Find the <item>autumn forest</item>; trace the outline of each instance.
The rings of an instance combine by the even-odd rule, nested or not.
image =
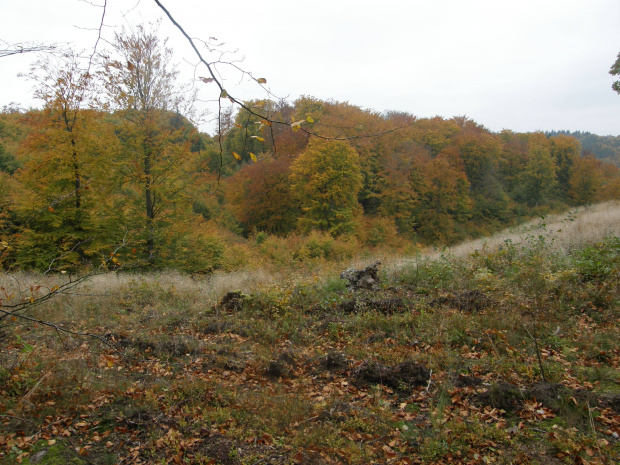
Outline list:
[[[274,97],[265,79],[242,69],[243,62],[206,61],[194,47],[201,64],[190,83],[183,80],[166,42],[154,25],[122,29],[83,54],[31,41],[27,53],[45,50],[20,77],[30,82],[41,107],[26,109],[11,103],[0,110],[0,465],[116,464],[289,465],[545,464],[610,465],[620,461],[620,138],[576,132],[493,132],[467,116],[421,118],[402,111],[377,112],[346,102],[304,96],[288,100]],[[232,66],[265,98],[242,101],[216,66]],[[24,52],[24,44],[8,43],[0,57]],[[620,55],[610,74],[620,76]],[[106,27],[104,1],[99,33]],[[184,33],[159,0],[154,1]],[[207,40],[199,49],[215,53]]]
[[[76,54],[40,58],[23,78],[30,79],[44,107],[28,111],[6,106],[0,115],[0,179],[1,265],[5,270],[74,271],[100,267],[168,268],[194,273],[240,268],[257,259],[289,264],[308,259],[350,258],[359,249],[387,248],[405,252],[419,245],[445,245],[487,234],[530,218],[580,205],[620,198],[620,170],[584,152],[579,139],[565,133],[494,133],[465,116],[424,118],[397,112],[378,113],[344,102],[303,97],[293,101],[253,100],[237,111],[221,111],[214,136],[197,130],[194,93],[180,84],[167,46],[152,30],[138,29],[117,34],[113,47],[87,69]]]

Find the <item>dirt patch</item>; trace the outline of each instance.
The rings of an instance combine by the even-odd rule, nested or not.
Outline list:
[[[206,325],[201,331],[205,334],[218,334],[228,332],[233,326],[232,322],[220,321],[212,321]]]
[[[349,362],[344,354],[340,352],[335,351],[331,351],[321,358],[320,363],[321,366],[326,369],[332,371],[346,370],[349,366]]]
[[[266,375],[271,378],[277,378],[288,375],[292,369],[294,369],[296,365],[294,355],[287,351],[280,354],[277,359],[270,361],[266,371]]]
[[[282,451],[269,440],[260,439],[253,443],[243,442],[239,442],[235,440],[219,434],[212,434],[207,437],[203,437],[200,443],[192,450],[207,456],[218,464],[225,465],[239,465],[247,463],[253,463],[276,464],[288,463],[288,455]],[[258,461],[255,459],[261,457]]]
[[[573,391],[558,383],[539,383],[534,385],[525,392],[527,396],[541,403],[546,407],[553,409],[559,408],[563,398],[569,397],[574,395]]]
[[[112,333],[108,333],[103,338],[120,350],[132,349],[142,355],[149,354],[160,356],[167,356],[180,357],[188,354],[194,356],[200,353],[200,349],[191,347],[181,338],[174,337],[166,341],[157,341],[153,342],[137,338],[130,338],[123,335]]]
[[[468,290],[460,292],[441,296],[429,302],[430,306],[435,308],[445,306],[445,307],[454,308],[464,312],[478,312],[493,306],[494,304],[493,300],[479,290]]]
[[[329,409],[323,410],[316,416],[315,421],[340,423],[346,421],[346,420],[353,410],[350,404],[344,402],[338,401],[331,405]]]
[[[603,394],[598,397],[598,403],[600,407],[605,408],[610,408],[616,413],[620,414],[620,394]]]
[[[215,459],[218,463],[226,465],[235,465],[243,463],[238,459],[239,451],[240,450],[232,439],[226,437],[218,434],[207,438],[203,438],[199,448],[202,452],[206,452],[209,458]]]
[[[392,366],[388,366],[375,361],[370,361],[362,364],[353,374],[355,384],[359,386],[374,384],[382,384],[401,391],[407,390],[415,386],[422,386],[427,384],[430,377],[430,371],[422,365],[412,361],[408,361]]]
[[[473,403],[482,406],[489,406],[509,412],[513,412],[522,408],[525,396],[519,387],[513,384],[501,381],[495,384],[494,384],[486,391],[472,396]]]
[[[482,385],[483,381],[479,378],[471,376],[465,375],[459,375],[454,381],[454,386],[458,388],[473,387],[477,387]]]

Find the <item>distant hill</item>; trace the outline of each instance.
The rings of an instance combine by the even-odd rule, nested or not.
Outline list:
[[[587,132],[553,131],[545,133],[550,137],[561,134],[571,136],[579,140],[582,145],[583,153],[592,155],[596,158],[620,167],[620,136],[601,136]]]

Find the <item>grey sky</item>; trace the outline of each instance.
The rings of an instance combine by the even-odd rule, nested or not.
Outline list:
[[[288,0],[161,0],[192,37],[216,37],[226,50],[239,50],[225,58],[245,59],[239,65],[257,77],[265,77],[274,95],[293,99],[302,94],[352,103],[375,111],[394,110],[406,111],[420,117],[466,115],[492,130],[530,131],[560,129],[588,131],[603,135],[620,135],[620,96],[611,90],[612,77],[608,72],[620,49],[620,2],[616,0],[424,0],[342,0],[295,2]],[[79,0],[0,0],[0,39],[10,42],[38,41],[73,42],[78,49],[93,49],[102,10]],[[26,71],[34,56],[0,58],[0,106],[16,101],[26,107],[39,104],[31,99],[31,84],[15,74]],[[163,14],[152,0],[108,0],[104,39],[112,40],[114,28],[155,20]],[[179,32],[164,18],[159,33],[169,37],[186,78],[191,79],[195,57]],[[241,99],[264,98],[259,88],[245,84],[238,86],[239,75],[221,67],[228,91]],[[217,98],[214,85],[199,84],[203,99]],[[206,76],[204,68],[196,74]]]

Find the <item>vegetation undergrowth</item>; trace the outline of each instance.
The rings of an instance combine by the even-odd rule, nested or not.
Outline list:
[[[37,318],[55,321],[63,328],[100,335],[101,340],[61,334],[39,325],[3,320],[0,330],[0,464],[179,463],[198,464],[313,463],[318,464],[419,463],[612,464],[620,460],[620,242],[617,221],[605,231],[599,217],[587,228],[581,212],[558,219],[542,219],[496,238],[405,258],[385,258],[376,283],[367,289],[351,289],[338,274],[351,263],[338,264],[318,258],[276,274],[262,270],[193,277],[173,272],[154,274],[110,274],[93,278],[67,294],[61,294],[27,311]],[[17,276],[22,289],[42,280],[40,276]],[[15,282],[4,280],[6,293]],[[363,256],[354,267],[369,264]]]

